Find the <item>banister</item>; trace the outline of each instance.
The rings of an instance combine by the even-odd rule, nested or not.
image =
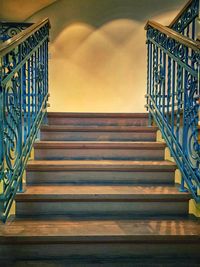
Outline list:
[[[41,21],[32,25],[26,29],[1,44],[0,45],[0,57],[3,56],[9,52],[16,46],[23,42],[24,41],[33,34],[40,28],[46,24],[48,23],[50,29],[50,23],[48,18],[46,18]]]
[[[191,0],[186,3],[186,4],[178,14],[173,20],[168,27],[176,31],[181,34],[190,38],[191,39],[196,40],[199,33],[200,27],[199,29],[200,17],[200,0]]]
[[[147,95],[146,93],[147,102],[146,106],[149,113],[149,123],[151,124],[152,118],[156,123],[160,130],[164,139],[169,147],[171,154],[174,158],[181,173],[182,177],[180,189],[182,191],[189,190],[197,203],[200,203],[200,154],[199,131],[198,122],[199,124],[200,96],[200,85],[199,81],[200,73],[200,44],[198,40],[193,40],[182,34],[160,24],[156,22],[148,21],[145,27],[147,31]]]
[[[24,30],[14,36],[0,45],[0,186],[1,190],[0,195],[0,219],[6,221],[8,216],[17,191],[22,192],[24,187],[23,182],[23,174],[32,149],[33,144],[38,135],[40,126],[45,119],[48,103],[48,52],[49,32],[50,24],[48,19],[45,19],[40,22],[36,23]]]
[[[9,39],[13,37],[15,35],[24,30],[32,25],[33,25],[33,23],[23,22],[12,22],[0,21],[0,43],[4,42]]]
[[[172,38],[178,42],[188,47],[193,49],[195,51],[199,51],[200,47],[200,43],[189,38],[183,35],[159,23],[154,21],[148,21],[145,26],[145,30],[147,30],[149,26]]]
[[[172,28],[172,27],[176,21],[178,21],[188,8],[191,4],[192,4],[193,0],[189,0],[183,7],[173,20],[171,22],[168,27],[171,28]]]

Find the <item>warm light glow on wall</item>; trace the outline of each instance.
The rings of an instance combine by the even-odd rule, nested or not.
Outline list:
[[[58,88],[51,91],[51,101],[54,99],[55,106],[52,105],[52,110],[59,106],[60,109],[69,111],[73,110],[80,111],[121,111],[129,111],[140,102],[143,102],[142,106],[139,111],[143,111],[145,88],[144,73],[140,71],[145,65],[145,55],[139,53],[145,49],[144,42],[137,46],[137,39],[144,39],[144,32],[137,29],[144,26],[130,20],[115,20],[104,25],[98,29],[94,29],[89,25],[77,23],[71,25],[65,28],[55,40],[51,47],[52,64],[50,64],[50,80],[51,88]],[[135,87],[139,88],[136,90],[132,89]],[[139,52],[135,53],[136,49]]]
[[[180,7],[181,6],[177,6],[177,10],[170,11],[176,4],[168,1],[154,0],[151,1],[147,0],[136,1],[124,0],[83,0],[60,0],[36,14],[28,21],[37,21],[45,17],[49,17],[52,25],[50,51],[51,56],[50,63],[50,111],[85,112],[144,112],[146,85],[146,50],[144,25],[147,19],[153,19],[166,25],[173,19]],[[182,5],[185,0],[176,0]]]

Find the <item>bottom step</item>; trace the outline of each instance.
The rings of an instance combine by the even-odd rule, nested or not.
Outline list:
[[[123,267],[130,263],[144,263],[141,266],[150,266],[144,264],[146,263],[150,264],[171,261],[187,263],[198,263],[200,259],[199,247],[200,245],[200,224],[196,219],[178,218],[170,218],[130,220],[95,220],[91,221],[85,220],[74,220],[66,221],[64,218],[54,219],[29,219],[11,219],[5,224],[0,224],[0,261],[13,260],[36,260],[40,261],[45,260],[57,260],[70,264],[65,266],[74,266],[81,263],[85,266],[88,264],[99,264],[93,266],[101,266],[100,264],[121,263]],[[160,265],[164,267],[169,265]]]
[[[96,259],[88,257],[89,259],[84,258],[72,260],[34,260],[25,260],[7,261],[2,261],[1,263],[3,267],[41,267],[123,267],[152,267],[178,267],[176,266],[183,267],[199,267],[198,260],[199,262],[199,257],[194,257],[191,259],[187,257],[179,258],[172,257],[161,259],[163,258],[153,258],[149,257],[142,258],[130,257],[126,258],[122,257],[105,259]]]

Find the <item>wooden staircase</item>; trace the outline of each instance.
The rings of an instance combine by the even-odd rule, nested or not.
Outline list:
[[[190,194],[179,192],[178,188],[174,183],[176,165],[164,159],[165,143],[156,142],[156,127],[148,127],[148,119],[147,114],[119,114],[49,113],[48,118],[49,124],[42,127],[41,132],[41,141],[36,142],[34,146],[35,159],[29,162],[26,171],[27,187],[24,193],[18,194],[16,200],[16,216],[9,219],[7,223],[0,226],[0,257],[2,264],[10,266],[131,266],[178,266],[199,266],[200,258],[200,225],[198,220],[188,215]]]

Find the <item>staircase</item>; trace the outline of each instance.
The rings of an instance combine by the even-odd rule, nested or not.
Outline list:
[[[41,126],[41,139],[34,144],[34,160],[29,161],[26,171],[26,189],[24,193],[19,193],[16,198],[16,217],[10,217],[6,223],[0,225],[0,260],[6,266],[170,266],[199,266],[200,258],[199,250],[200,242],[200,225],[198,220],[188,216],[190,193],[180,193],[174,182],[176,165],[164,159],[165,143],[156,142],[156,127],[148,127],[148,114],[130,114],[48,113],[48,125]]]

